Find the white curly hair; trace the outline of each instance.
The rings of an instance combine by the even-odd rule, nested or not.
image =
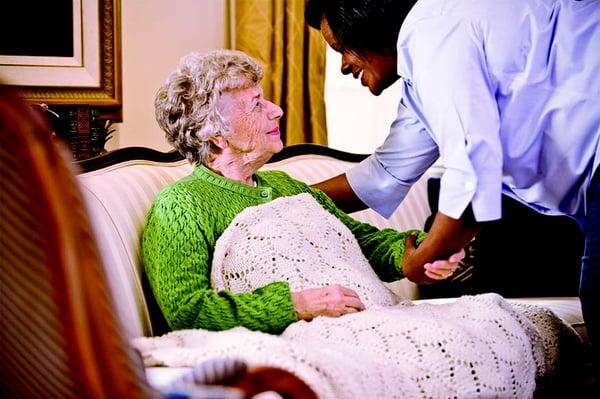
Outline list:
[[[258,62],[242,52],[233,50],[218,50],[205,53],[192,52],[180,60],[177,70],[170,75],[166,82],[157,92],[154,103],[156,120],[165,133],[168,141],[173,146],[192,163],[208,163],[218,154],[219,148],[213,145],[209,138],[217,136],[228,137],[231,133],[231,127],[228,121],[219,110],[218,103],[221,93],[247,88],[259,84],[263,76],[263,69]]]

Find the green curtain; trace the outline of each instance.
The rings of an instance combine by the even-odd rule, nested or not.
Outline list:
[[[286,145],[301,143],[314,143],[327,145],[327,135],[324,96],[325,62],[325,43],[318,31],[308,27],[304,20],[305,0],[232,0],[231,10],[233,14],[232,29],[232,47],[244,52],[261,62],[266,70],[262,85],[266,98],[281,106],[284,112],[281,123],[282,137]]]

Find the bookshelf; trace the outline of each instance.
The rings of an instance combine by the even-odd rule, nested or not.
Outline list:
[[[52,106],[46,116],[49,118],[56,136],[64,141],[68,147],[75,161],[82,161],[100,155],[104,149],[105,143],[109,139],[112,132],[111,125],[112,120],[108,118],[101,108],[83,104],[71,105]]]

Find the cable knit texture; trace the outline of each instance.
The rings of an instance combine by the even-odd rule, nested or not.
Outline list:
[[[184,330],[153,338],[137,338],[133,343],[141,352],[147,366],[165,365],[175,367],[192,366],[207,359],[240,358],[251,366],[274,366],[296,373],[322,398],[403,397],[416,398],[469,397],[529,398],[533,396],[536,384],[556,369],[559,347],[569,352],[568,342],[574,343],[575,333],[550,311],[535,306],[521,307],[523,315],[496,293],[460,298],[456,302],[438,305],[428,304],[414,305],[410,300],[389,307],[389,298],[376,288],[380,282],[376,276],[367,272],[362,256],[348,248],[357,244],[347,236],[340,222],[315,205],[310,197],[302,195],[292,198],[283,198],[264,205],[247,209],[238,216],[216,244],[213,276],[224,289],[252,290],[274,279],[284,279],[292,285],[324,279],[323,269],[339,255],[344,261],[344,268],[333,269],[334,278],[344,278],[364,296],[369,298],[369,307],[365,311],[336,318],[318,317],[311,322],[301,321],[292,324],[278,337],[240,327],[216,333],[203,330]],[[288,258],[274,275],[270,260],[264,260],[264,255]],[[321,234],[310,223],[329,225],[334,234]],[[313,233],[321,240],[316,248],[311,245]],[[301,258],[292,257],[299,245],[303,248]],[[345,255],[357,256],[356,262],[345,261]]]
[[[201,328],[212,330],[222,330],[238,326],[271,333],[280,333],[291,323],[297,320],[293,306],[288,282],[284,280],[274,280],[251,291],[242,293],[233,293],[229,290],[213,291],[210,282],[212,256],[217,240],[238,214],[248,207],[267,203],[276,198],[308,193],[327,211],[338,219],[351,231],[376,274],[384,281],[393,281],[403,277],[400,266],[404,247],[404,238],[412,231],[400,232],[390,229],[379,230],[371,225],[356,221],[337,208],[325,194],[291,178],[285,173],[276,171],[258,172],[255,176],[259,186],[251,187],[215,174],[200,164],[191,175],[178,181],[161,191],[149,213],[142,240],[142,261],[155,297],[172,329]]]

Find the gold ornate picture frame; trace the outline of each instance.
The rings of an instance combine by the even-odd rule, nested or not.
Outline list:
[[[102,113],[112,120],[117,121],[122,120],[121,29],[121,0],[73,0],[73,57],[4,56],[0,54],[0,79],[6,84],[17,87],[25,99],[31,102],[53,105],[76,105],[85,104],[102,109]]]

